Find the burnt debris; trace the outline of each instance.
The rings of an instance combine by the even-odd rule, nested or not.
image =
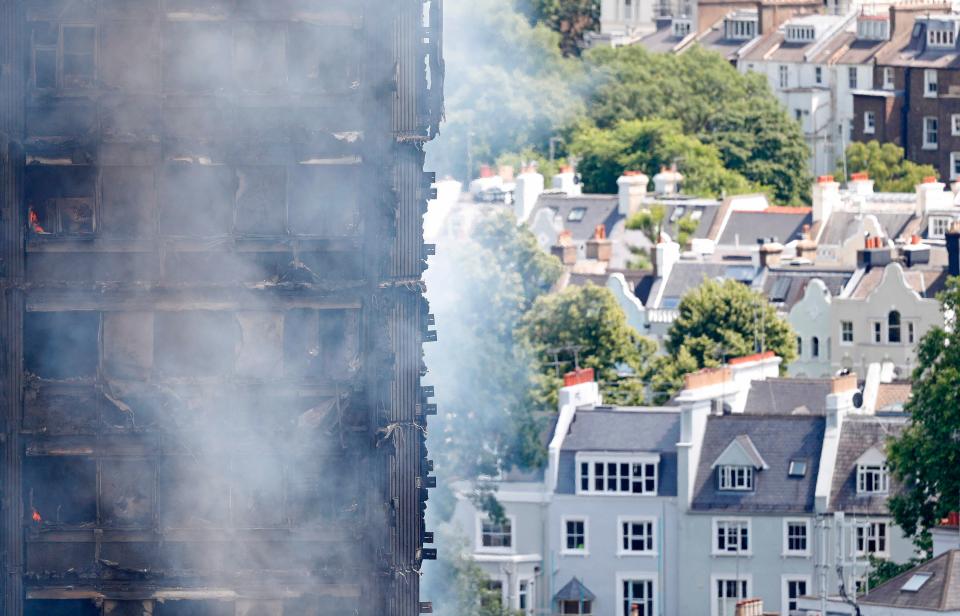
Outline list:
[[[423,145],[436,134],[442,114],[441,0],[0,0],[0,349],[0,388],[3,428],[0,438],[0,555],[3,568],[0,613],[11,616],[226,616],[415,615],[432,609],[419,595],[419,565],[436,554],[423,520],[433,464],[426,457],[427,420],[436,410],[432,388],[420,388],[423,343],[436,338],[421,279],[431,248],[423,245],[421,225],[433,176],[423,173]]]

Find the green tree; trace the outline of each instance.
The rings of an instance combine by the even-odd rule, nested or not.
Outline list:
[[[425,361],[429,369],[427,382],[435,384],[440,415],[431,424],[431,448],[439,467],[447,470],[447,479],[474,479],[482,475],[495,475],[501,465],[537,466],[544,455],[537,440],[538,426],[528,406],[527,387],[531,377],[530,364],[515,341],[513,329],[537,298],[551,289],[562,272],[558,259],[542,251],[533,235],[524,227],[518,226],[512,215],[492,213],[484,215],[466,240],[441,242],[435,259],[425,274],[432,311],[436,316],[440,332],[438,342],[425,346]]]
[[[585,55],[590,83],[587,99],[589,120],[601,129],[608,129],[625,120],[661,118],[680,121],[681,132],[717,149],[726,170],[742,175],[753,184],[770,190],[774,198],[782,203],[793,204],[809,201],[808,150],[798,123],[791,119],[770,90],[764,77],[755,73],[741,74],[720,55],[696,47],[680,55],[651,53],[640,46],[594,49]]]
[[[574,362],[579,361],[580,368],[593,368],[605,396],[612,402],[626,404],[642,402],[644,395],[641,387],[636,387],[637,377],[645,375],[645,366],[656,349],[655,344],[642,336],[628,324],[624,313],[609,290],[592,284],[584,286],[571,286],[558,293],[540,296],[521,320],[516,333],[535,364],[534,406],[544,410],[555,410],[561,380],[557,373],[562,373],[574,367]],[[558,360],[563,363],[559,368],[553,363]]]
[[[560,47],[565,55],[580,55],[585,48],[584,34],[599,30],[601,5],[600,0],[527,0],[528,10],[533,20],[543,23],[561,35]]]
[[[849,145],[846,154],[847,168],[850,173],[866,172],[875,182],[875,189],[884,192],[913,192],[916,186],[922,182],[924,178],[938,175],[936,169],[931,165],[921,165],[905,159],[903,149],[892,143],[880,143],[875,140],[865,143],[856,142]],[[837,171],[837,177],[843,177],[842,162]]]
[[[679,315],[672,324],[665,345],[669,356],[659,359],[653,371],[653,388],[660,398],[669,397],[681,388],[684,375],[702,368],[719,366],[726,360],[751,354],[760,350],[774,352],[783,359],[782,370],[796,357],[796,337],[787,321],[780,317],[764,296],[739,282],[730,279],[722,281],[707,280],[684,296],[678,307]]]
[[[956,315],[960,314],[960,278],[952,278],[940,299],[950,327],[934,327],[921,339],[918,349],[918,362],[913,374],[913,393],[905,408],[912,420],[900,437],[888,444],[888,464],[904,487],[903,491],[890,500],[890,507],[898,525],[922,546],[928,545],[930,529],[942,518],[960,506],[960,388],[960,332],[957,327]]]
[[[912,559],[904,563],[896,563],[892,561],[872,556],[869,557],[870,567],[870,571],[868,577],[868,585],[870,589],[875,588],[881,584],[921,564],[922,559]]]
[[[546,151],[549,140],[559,128],[582,114],[582,97],[577,90],[583,82],[583,68],[580,60],[564,58],[560,50],[560,36],[543,24],[532,25],[527,17],[516,9],[515,0],[474,0],[470,2],[450,2],[445,7],[445,49],[446,77],[444,82],[446,119],[439,136],[427,147],[428,165],[441,175],[451,175],[461,180],[474,177],[481,162],[491,163],[505,153],[519,153],[531,148]],[[467,169],[468,159],[472,161],[472,169]]]
[[[522,616],[517,612],[502,605],[501,591],[491,585],[491,580],[470,556],[468,542],[462,537],[446,532],[439,539],[438,561],[425,563],[426,576],[425,593],[432,598],[438,616]]]
[[[585,125],[575,132],[569,149],[580,157],[578,169],[583,178],[585,189],[591,192],[613,193],[617,191],[617,180],[625,170],[639,170],[652,177],[664,167],[675,163],[684,175],[684,192],[708,196],[718,196],[726,192],[739,193],[748,191],[752,186],[744,177],[726,168],[718,150],[683,132],[681,122],[674,120],[652,119],[618,122],[608,129]]]

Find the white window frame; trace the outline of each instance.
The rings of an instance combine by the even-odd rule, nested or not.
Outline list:
[[[858,76],[858,71],[856,66],[849,66],[848,69],[848,85],[850,90],[857,90],[859,81]]]
[[[522,614],[533,614],[533,598],[534,580],[531,578],[517,578],[516,596],[516,602],[515,609],[522,610]],[[527,602],[527,608],[522,608],[520,604],[521,599],[521,595],[525,595]],[[526,589],[524,592],[521,587],[526,583]]]
[[[924,80],[924,97],[929,98],[936,98],[938,95],[938,73],[936,69],[925,69],[923,74]]]
[[[788,574],[781,576],[781,614],[786,616],[790,613],[788,608],[789,600],[789,582],[802,582],[806,584],[808,595],[813,592],[812,577],[808,575]]]
[[[810,520],[806,518],[785,518],[783,521],[783,535],[782,556],[787,557],[809,557],[811,554],[811,529]],[[791,525],[803,525],[805,529],[805,541],[806,547],[802,550],[791,550],[789,546],[789,530]]]
[[[857,466],[857,493],[861,495],[884,495],[889,493],[889,468],[885,463],[879,466],[861,464]],[[879,485],[878,489],[866,490],[866,484],[867,476],[875,476],[874,485]]]
[[[928,233],[932,239],[941,239],[945,238],[945,235],[952,225],[954,221],[952,217],[944,216],[931,216],[928,225],[929,226]],[[960,153],[951,154],[951,164],[955,154],[960,161]]]
[[[956,35],[954,30],[943,29],[939,28],[935,29],[928,26],[927,31],[927,40],[928,46],[942,49],[947,48],[954,47]]]
[[[617,521],[616,536],[617,556],[657,556],[659,552],[658,547],[658,518],[649,516],[618,516]],[[623,548],[624,533],[623,528],[624,524],[636,524],[634,523],[650,524],[650,542],[653,547],[649,550],[637,551]]]
[[[922,149],[933,150],[938,149],[939,145],[939,121],[937,117],[933,116],[925,116],[922,120]],[[930,128],[928,128],[932,123],[932,133],[934,137],[933,141],[929,140],[930,132]]]
[[[870,339],[872,344],[882,344],[883,340],[883,327],[882,323],[878,320],[870,320]]]
[[[752,574],[727,574],[715,574],[710,576],[710,585],[708,594],[711,607],[711,616],[723,616],[719,613],[718,606],[718,599],[720,598],[715,595],[717,582],[728,582],[732,581],[746,584],[746,591],[744,597],[736,597],[741,600],[754,596]],[[729,614],[726,616],[733,616]]]
[[[787,65],[782,64],[778,66],[778,78],[779,88],[783,89],[789,87],[789,69]]]
[[[864,134],[875,134],[876,130],[876,115],[874,111],[865,111],[863,116],[864,122],[864,129],[863,127]]]
[[[751,518],[737,517],[712,518],[711,553],[715,556],[752,556],[753,543],[752,524]],[[739,531],[736,538],[737,544],[737,550],[720,549],[719,544],[720,543],[719,530],[721,525],[729,525],[746,526],[747,549],[743,550],[739,547],[741,540]]]
[[[823,82],[822,69],[820,66],[816,66],[814,70],[815,76],[815,83],[818,84],[822,84]]]
[[[916,344],[917,340],[917,330],[918,332],[917,322],[914,320],[906,320],[902,322],[904,322],[906,326],[906,335],[905,339],[907,344]]]
[[[659,486],[658,482],[660,458],[659,454],[637,455],[625,456],[621,454],[590,453],[576,456],[576,494],[582,494],[616,496],[642,496],[649,497],[658,495]],[[615,491],[606,489],[606,464],[616,464],[618,472]],[[604,464],[604,489],[597,490],[595,486],[596,476],[596,464]],[[628,464],[628,487],[626,491],[621,490],[621,478],[619,471],[622,464]],[[582,464],[588,464],[587,489],[583,489],[583,481]],[[633,475],[633,465],[640,465],[642,470],[639,478]],[[640,482],[641,491],[633,493],[633,484],[636,480]],[[653,465],[653,474],[651,478],[647,475],[647,465]],[[647,484],[648,478],[653,480],[653,489],[648,491]]]
[[[480,553],[503,554],[511,554],[516,553],[516,516],[512,514],[507,514],[504,516],[510,525],[510,547],[491,547],[483,545],[483,523],[490,520],[489,516],[481,512],[477,512],[475,519],[475,552]]]
[[[864,556],[871,555],[883,558],[889,557],[892,525],[888,519],[881,520],[870,520],[857,523],[854,529],[853,537],[854,545],[854,553],[858,556]],[[868,545],[871,540],[870,533],[881,526],[884,526],[883,549],[871,552],[868,548]],[[866,533],[863,540],[864,544],[863,550],[860,548],[861,534]],[[880,542],[879,533],[874,540]]]
[[[753,491],[755,486],[755,470],[752,466],[736,465],[720,465],[717,470],[717,475],[718,489],[724,491]]]
[[[892,67],[883,67],[882,71],[883,79],[883,89],[887,90],[891,90],[895,89],[895,76],[894,71]]]
[[[651,616],[658,614],[659,604],[658,587],[658,574],[649,572],[617,572],[616,577],[616,584],[615,595],[617,599],[614,615],[619,616],[623,603],[626,599],[623,592],[623,583],[627,581],[641,581],[649,583],[652,590],[651,605]]]
[[[561,525],[560,529],[561,537],[561,554],[569,556],[589,556],[589,520],[588,516],[582,515],[565,515],[561,517]],[[584,528],[584,532],[583,549],[567,548],[567,522],[583,522]]]
[[[855,327],[853,321],[845,320],[840,320],[840,344],[843,346],[850,346],[854,344],[855,340]],[[849,341],[846,336],[849,332]]]
[[[951,152],[949,161],[950,165],[950,181],[955,180],[960,177],[960,152]]]

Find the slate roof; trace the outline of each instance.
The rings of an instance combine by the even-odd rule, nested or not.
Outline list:
[[[757,245],[757,239],[775,237],[779,242],[784,244],[801,238],[803,225],[812,223],[812,214],[810,208],[771,207],[763,211],[736,211],[731,214],[723,230],[718,243],[724,245],[733,245],[753,247]]]
[[[815,488],[826,419],[820,417],[727,415],[710,417],[707,424],[695,483],[692,510],[699,511],[793,513],[805,513],[815,511]],[[756,471],[754,475],[755,490],[750,491],[722,491],[718,489],[716,470],[710,468],[713,462],[740,435],[748,436],[769,466],[766,470]],[[807,462],[807,471],[802,478],[788,477],[788,470],[791,459]]]
[[[806,58],[806,53],[822,41],[829,30],[845,18],[840,16],[808,15],[793,18],[775,30],[763,36],[761,40],[742,56],[742,60],[749,62],[754,61],[779,62],[804,62]],[[801,43],[791,42],[785,42],[786,25],[797,24],[815,25],[818,30],[815,40]]]
[[[911,15],[915,20],[911,24],[901,16],[901,11],[897,11],[897,30],[890,42],[878,55],[877,63],[883,65],[929,67],[930,68],[952,68],[960,66],[960,50],[956,47],[945,49],[928,48],[926,41],[926,22],[920,15]],[[937,19],[945,19],[956,20],[956,15],[941,14],[927,6],[925,13],[931,13],[930,17]],[[949,11],[949,5],[945,5],[945,14]],[[916,25],[921,25],[917,30],[912,29]]]
[[[610,407],[598,407],[594,409],[577,412],[563,443],[562,451],[618,451],[651,452],[676,451],[676,444],[679,440],[680,414],[676,408],[614,409]]]
[[[751,382],[744,409],[744,413],[756,415],[793,415],[826,416],[826,397],[832,392],[832,379],[771,378],[764,380],[756,380]]]
[[[641,46],[650,51],[656,53],[670,53],[678,51],[691,39],[693,38],[692,34],[684,37],[674,36],[672,26],[669,22],[665,22],[665,25],[659,26],[657,30],[640,39],[636,44]]]
[[[930,611],[960,611],[960,550],[950,550],[878,586],[859,599],[860,603],[864,604]],[[928,580],[914,592],[903,590],[904,585],[916,575],[925,573],[931,574]]]
[[[554,595],[554,601],[593,601],[596,597],[577,577],[573,577],[569,582]]]
[[[648,289],[644,288],[638,288],[638,297],[647,296],[647,300],[651,301],[656,298],[663,286],[661,307],[674,308],[679,301],[686,293],[702,284],[705,279],[724,279],[728,278],[750,283],[756,274],[756,270],[750,262],[717,262],[685,261],[681,260],[675,264],[666,280],[660,279],[654,280]]]
[[[594,236],[595,228],[602,223],[609,238],[617,221],[622,218],[618,213],[618,197],[614,195],[586,195],[571,197],[565,195],[548,193],[541,196],[530,217],[532,221],[537,212],[545,208],[551,209],[558,214],[565,230],[570,231],[574,240],[587,240]],[[568,220],[571,212],[579,208],[584,208],[583,217],[580,221]]]
[[[916,216],[910,212],[888,212],[866,211],[861,215],[854,212],[832,212],[818,240],[818,244],[829,245],[839,245],[857,233],[862,216],[873,215],[889,237],[896,238],[903,234],[909,224]]]
[[[819,267],[801,266],[788,266],[768,269],[764,276],[762,289],[764,294],[771,302],[785,311],[789,311],[793,306],[803,298],[807,285],[815,278],[821,280],[833,297],[838,296],[853,274],[852,270],[839,268],[831,269]]]
[[[906,416],[899,417],[847,417],[841,429],[836,464],[834,473],[830,503],[831,510],[852,513],[886,515],[889,511],[887,502],[890,495],[896,494],[900,487],[899,483],[891,474],[888,495],[859,495],[856,489],[856,461],[868,450],[875,446],[883,452],[888,438],[899,435],[906,425]]]
[[[918,293],[922,298],[935,298],[938,293],[945,288],[948,275],[947,269],[941,267],[916,266],[911,268],[904,268],[904,278],[908,286]],[[885,267],[873,267],[864,273],[859,282],[849,297],[855,299],[865,299],[882,283]]]
[[[576,492],[576,452],[581,451],[632,452],[659,453],[661,457],[658,472],[658,494],[662,496],[677,496],[677,464],[676,445],[680,436],[680,414],[677,408],[623,408],[600,407],[577,412],[564,441],[560,454],[557,493],[572,494]]]
[[[728,61],[735,62],[741,49],[757,38],[755,37],[746,40],[742,39],[727,38],[725,24],[727,18],[757,19],[756,9],[750,10],[741,9],[739,13],[731,13],[716,22],[707,30],[698,36],[696,42],[705,49],[719,53]]]

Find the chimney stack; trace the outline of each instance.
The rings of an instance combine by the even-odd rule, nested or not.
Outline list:
[[[621,177],[617,180],[619,204],[618,207],[618,214],[625,217],[629,217],[641,209],[643,201],[646,195],[649,178],[641,172],[637,171],[625,171]]]
[[[803,228],[802,238],[797,243],[796,248],[797,258],[806,259],[812,262],[816,261],[817,249],[817,243],[812,238],[810,225],[804,225]]]
[[[874,181],[870,179],[868,173],[864,172],[852,173],[848,185],[848,189],[854,194],[863,196],[866,195],[873,194],[874,190]]]
[[[577,248],[572,239],[571,231],[565,230],[559,233],[557,243],[551,247],[551,253],[559,259],[563,265],[574,265],[577,260]]]
[[[918,216],[924,216],[932,209],[943,209],[952,207],[954,197],[953,193],[945,190],[945,184],[938,181],[934,176],[930,176],[923,179],[922,183],[916,186],[916,192],[917,196],[916,207],[916,212]]]
[[[776,267],[780,265],[781,257],[783,250],[783,246],[774,237],[769,240],[759,240],[762,242],[758,249],[759,253],[759,264],[761,269],[766,268]]]
[[[840,196],[839,183],[837,183],[832,175],[825,175],[819,177],[813,188],[812,194],[813,208],[812,214],[814,223],[827,220],[830,216],[833,210],[840,206],[841,201]]]
[[[515,214],[519,224],[527,221],[541,195],[544,191],[545,187],[545,181],[543,175],[537,172],[535,167],[531,166],[523,169],[516,179],[514,199]]]
[[[673,194],[678,193],[680,189],[680,185],[683,180],[683,175],[677,171],[676,165],[672,165],[670,168],[662,167],[660,173],[656,174],[653,179],[655,187],[656,194]]]
[[[606,238],[606,231],[604,226],[600,224],[595,229],[594,237],[586,241],[586,258],[604,262],[610,262],[612,255],[612,241]]]
[[[657,243],[655,248],[654,269],[654,276],[658,278],[668,278],[674,265],[679,261],[680,255],[680,246],[675,242],[671,241],[661,242]]]
[[[582,193],[582,185],[579,177],[571,166],[565,166],[560,169],[560,172],[553,177],[552,182],[552,189],[561,191],[568,196],[580,196]]]
[[[960,223],[956,223],[946,232],[946,244],[948,255],[948,274],[951,276],[960,276]]]

